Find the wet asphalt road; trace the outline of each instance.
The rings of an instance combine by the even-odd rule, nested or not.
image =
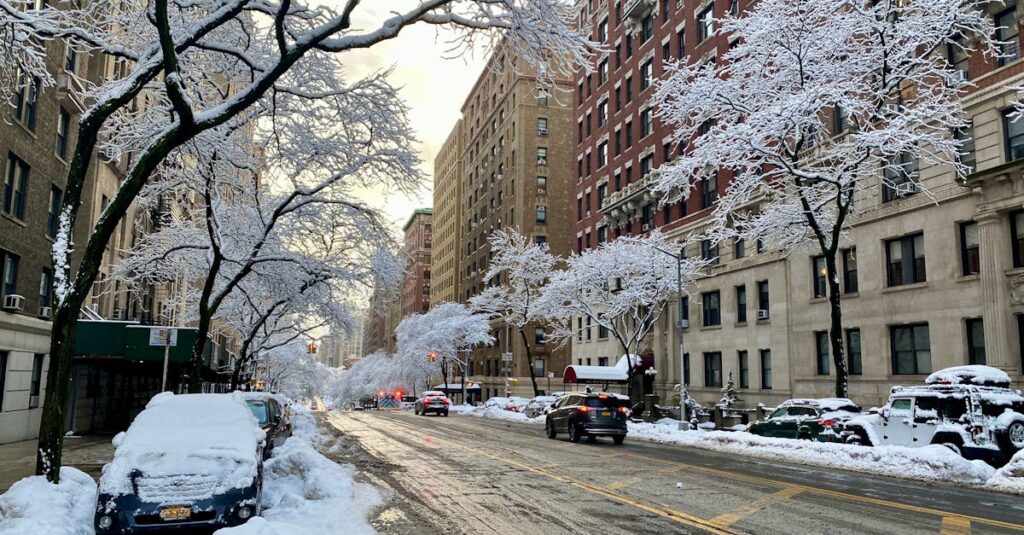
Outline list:
[[[904,534],[1024,533],[1024,497],[759,460],[689,448],[628,440],[621,447],[604,438],[593,444],[546,439],[541,426],[453,415],[447,418],[417,416],[406,412],[331,413],[327,420],[350,441],[350,456],[371,481],[391,492],[390,504],[374,524],[385,533],[493,533],[504,534],[611,533]]]

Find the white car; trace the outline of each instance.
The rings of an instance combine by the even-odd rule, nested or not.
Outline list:
[[[1019,390],[1010,389],[1010,378],[1005,372],[991,367],[974,365],[950,368],[934,373],[927,378],[925,385],[907,387],[897,386],[892,388],[888,403],[879,409],[871,409],[871,414],[848,420],[840,433],[846,443],[872,446],[887,445],[918,447],[934,444],[942,445],[967,458],[1004,462],[1024,448],[1024,398]]]
[[[523,411],[527,417],[532,418],[545,414],[552,404],[557,400],[557,396],[537,396],[528,402]]]
[[[496,407],[500,409],[515,412],[522,412],[530,400],[519,397],[492,397],[484,402],[484,408]]]

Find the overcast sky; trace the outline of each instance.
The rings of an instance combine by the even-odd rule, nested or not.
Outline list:
[[[418,147],[422,163],[422,168],[428,179],[418,197],[410,198],[401,194],[393,194],[387,198],[377,193],[366,200],[384,209],[400,230],[414,209],[432,206],[431,182],[433,177],[433,159],[460,115],[461,105],[483,67],[485,58],[482,51],[454,58],[447,51],[450,34],[439,33],[437,28],[422,24],[405,29],[397,39],[376,45],[369,50],[346,53],[344,61],[350,80],[380,70],[394,67],[390,82],[401,90],[401,94],[409,108],[411,125],[420,142]],[[388,10],[395,10],[411,3],[406,0],[376,0],[364,2],[356,12],[355,24],[367,28],[380,26],[372,22],[388,16]]]

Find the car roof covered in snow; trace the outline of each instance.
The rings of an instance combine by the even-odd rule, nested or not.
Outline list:
[[[132,492],[132,474],[156,477],[166,477],[185,474],[216,476],[225,490],[247,485],[254,475],[259,460],[258,447],[266,436],[240,394],[197,394],[175,395],[167,391],[153,397],[142,412],[137,415],[126,432],[120,433],[114,438],[115,452],[113,460],[104,468],[100,486],[101,492],[113,494],[126,494]]]
[[[947,368],[930,374],[925,380],[925,384],[971,384],[981,386],[988,386],[1008,388],[1011,383],[1009,375],[1001,369],[983,365],[967,365]]]
[[[852,410],[860,411],[860,406],[851,400],[846,398],[822,398],[818,399],[800,398],[787,400],[778,406],[783,407],[801,405],[811,406],[820,408],[826,411]]]

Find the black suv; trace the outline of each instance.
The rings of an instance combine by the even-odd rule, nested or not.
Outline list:
[[[622,444],[627,434],[627,422],[629,415],[628,398],[617,394],[607,393],[581,393],[566,395],[556,400],[546,418],[545,427],[548,438],[554,439],[561,432],[567,433],[571,442],[577,442],[585,435],[592,442],[599,436],[611,436],[616,444]]]

